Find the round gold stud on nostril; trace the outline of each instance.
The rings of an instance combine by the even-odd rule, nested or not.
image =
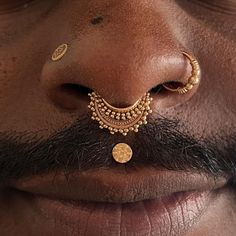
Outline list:
[[[57,61],[61,59],[66,53],[68,49],[68,44],[62,44],[56,48],[52,55],[52,61]]]

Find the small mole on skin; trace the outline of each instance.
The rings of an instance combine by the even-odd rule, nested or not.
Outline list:
[[[96,17],[91,20],[91,23],[94,25],[99,24],[103,21],[103,17],[99,16],[100,17]]]

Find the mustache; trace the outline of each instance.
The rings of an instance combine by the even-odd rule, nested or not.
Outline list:
[[[236,160],[235,156],[236,144],[236,135],[231,135],[227,137],[219,137],[218,140],[211,138],[202,140],[198,140],[187,133],[178,131],[184,126],[177,120],[173,120],[162,117],[150,120],[148,124],[140,129],[139,133],[125,137],[118,135],[110,135],[108,131],[100,130],[96,123],[92,122],[90,118],[86,116],[77,120],[74,124],[52,135],[46,139],[39,138],[37,134],[11,132],[7,133],[0,133],[0,182],[4,182],[12,179],[18,179],[23,177],[45,173],[58,170],[62,170],[66,173],[76,170],[81,171],[97,168],[112,168],[118,165],[112,158],[112,150],[115,145],[120,142],[124,142],[130,145],[133,149],[134,155],[131,161],[123,165],[127,168],[131,168],[139,165],[151,166],[160,169],[179,171],[202,172],[215,176],[230,176],[234,182],[236,175]]]

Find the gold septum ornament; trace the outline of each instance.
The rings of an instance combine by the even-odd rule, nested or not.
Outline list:
[[[150,93],[147,93],[141,98],[133,105],[125,108],[118,108],[111,105],[104,99],[98,94],[94,92],[89,94],[90,98],[90,103],[88,107],[92,112],[92,119],[98,122],[101,129],[108,129],[111,134],[119,133],[125,136],[131,131],[138,132],[140,126],[147,123],[147,117],[152,111],[150,107],[151,101],[154,100],[150,97]]]
[[[201,75],[201,71],[200,66],[197,60],[194,56],[189,54],[186,52],[182,52],[182,53],[189,61],[192,67],[192,73],[190,77],[189,76],[188,81],[185,85],[175,88],[170,87],[166,84],[163,84],[163,87],[168,90],[172,92],[177,92],[180,94],[185,94],[191,90],[192,90],[194,86],[198,85],[200,83]]]

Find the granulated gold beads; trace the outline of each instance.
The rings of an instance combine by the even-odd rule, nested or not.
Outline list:
[[[194,56],[189,54],[186,52],[182,52],[184,56],[188,59],[192,68],[192,73],[190,77],[188,78],[188,82],[182,86],[179,86],[176,88],[171,87],[167,84],[163,84],[163,87],[167,89],[167,90],[172,92],[176,92],[180,94],[185,94],[192,90],[194,87],[200,83],[201,75],[201,69],[199,64],[197,60]]]
[[[129,107],[123,108],[118,108],[111,105],[106,101],[99,95],[94,92],[89,94],[90,100],[89,108],[92,112],[92,119],[98,122],[101,129],[108,129],[111,134],[119,133],[125,136],[131,131],[138,132],[140,126],[147,123],[147,117],[152,111],[150,107],[151,101],[154,100],[150,97],[150,93],[147,93],[133,105]]]

